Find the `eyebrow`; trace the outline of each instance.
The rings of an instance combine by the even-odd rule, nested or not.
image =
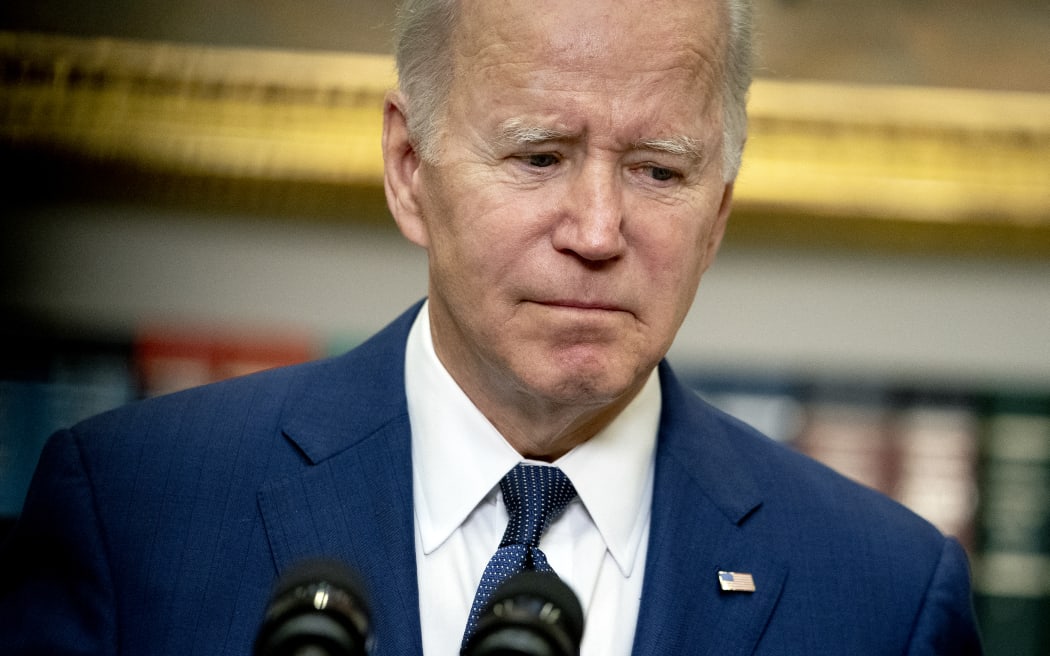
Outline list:
[[[704,151],[699,142],[695,139],[685,136],[679,136],[661,139],[645,140],[634,144],[634,148],[651,150],[666,153],[677,156],[686,157],[698,161],[702,160],[704,156]]]
[[[565,141],[579,138],[576,133],[548,127],[529,125],[519,118],[512,118],[500,124],[498,134],[501,142],[517,145],[526,145],[558,141]],[[704,159],[704,150],[696,139],[686,136],[677,136],[667,138],[643,140],[632,144],[633,149],[655,151],[699,161]]]
[[[518,145],[526,145],[554,141],[562,141],[574,138],[575,135],[569,132],[552,128],[528,125],[518,117],[504,122],[499,129],[499,137],[502,142]]]

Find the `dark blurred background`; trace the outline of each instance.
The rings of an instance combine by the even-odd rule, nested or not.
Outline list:
[[[876,3],[859,0],[757,0],[761,75],[789,78],[812,78],[850,82],[906,84],[1050,92],[1050,62],[1046,44],[1050,42],[1050,8],[1040,0],[890,0]],[[396,3],[361,0],[231,0],[221,3],[193,0],[174,3],[157,0],[38,0],[11,0],[0,6],[0,29],[57,32],[80,36],[107,36],[201,44],[391,53],[390,33]]]

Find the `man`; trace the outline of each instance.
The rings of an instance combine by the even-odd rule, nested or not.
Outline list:
[[[386,102],[383,142],[388,204],[402,233],[429,253],[429,297],[367,343],[342,358],[271,372],[139,404],[56,434],[45,452],[14,540],[3,555],[6,577],[0,624],[4,653],[246,654],[276,575],[308,556],[335,556],[359,571],[372,598],[377,654],[456,654],[505,529],[518,511],[503,478],[524,460],[563,481],[561,506],[538,544],[523,545],[530,568],[545,562],[573,588],[587,612],[583,654],[962,654],[979,652],[962,549],[906,510],[776,445],[699,401],[662,361],[724,234],[744,133],[743,105],[748,83],[748,7],[724,0],[408,2],[398,52],[400,87]]]

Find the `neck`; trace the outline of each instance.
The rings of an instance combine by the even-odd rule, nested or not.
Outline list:
[[[566,405],[528,398],[527,402],[518,397],[513,404],[495,401],[483,395],[474,395],[467,391],[468,396],[511,446],[525,458],[546,462],[553,462],[577,446],[591,439],[615,420],[637,395],[646,382],[647,377],[632,389],[610,402],[588,406]]]

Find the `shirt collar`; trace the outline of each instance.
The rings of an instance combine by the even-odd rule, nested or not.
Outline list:
[[[428,555],[446,541],[482,501],[495,493],[499,480],[522,459],[454,381],[436,355],[431,336],[427,303],[421,309],[410,331],[406,347],[406,393],[412,431],[414,498],[423,551]],[[661,406],[660,381],[654,371],[639,394],[608,427],[555,462],[573,482],[580,498],[624,576],[631,574],[648,519],[652,495],[654,453]]]

